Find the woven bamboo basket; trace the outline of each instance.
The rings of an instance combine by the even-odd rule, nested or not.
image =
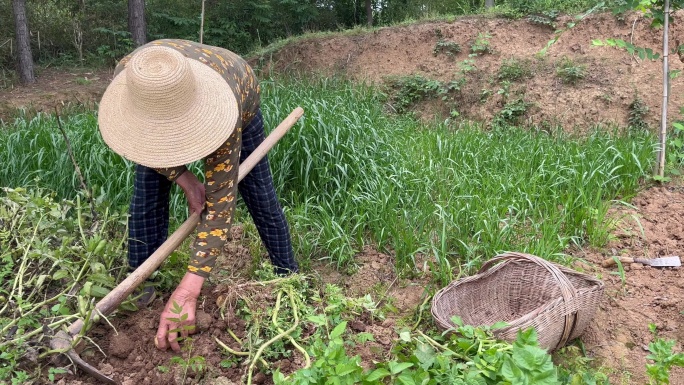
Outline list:
[[[485,263],[477,274],[453,282],[436,293],[432,301],[431,312],[438,325],[445,330],[456,326],[450,321],[453,316],[459,316],[465,324],[476,326],[492,325],[503,320],[508,326],[494,331],[495,336],[501,340],[514,341],[518,331],[533,327],[537,330],[539,346],[550,351],[564,346],[568,341],[580,336],[591,321],[604,292],[604,283],[593,277],[550,262],[533,255],[514,252],[509,252],[497,256]]]

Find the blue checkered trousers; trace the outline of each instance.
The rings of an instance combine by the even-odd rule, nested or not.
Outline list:
[[[140,165],[136,165],[133,195],[130,206],[128,253],[129,266],[134,269],[141,265],[167,239],[169,224],[169,202],[172,183],[167,178],[150,168]],[[298,271],[298,265],[294,257],[288,224],[277,198],[267,157],[264,157],[238,185],[238,190],[253,220],[271,261],[277,273],[282,275]],[[240,162],[242,162],[265,140],[264,125],[260,109],[247,126],[243,128]]]

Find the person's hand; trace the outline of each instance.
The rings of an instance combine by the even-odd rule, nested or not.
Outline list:
[[[195,319],[196,305],[204,278],[191,273],[186,273],[180,284],[170,297],[161,315],[158,329],[155,338],[155,346],[161,350],[165,350],[170,346],[173,351],[180,352],[179,337],[187,338],[190,334],[194,334],[196,330],[195,323]]]
[[[179,176],[175,181],[181,188],[183,190],[186,197],[191,214],[194,213],[200,213],[203,211],[206,199],[206,193],[204,184],[200,182],[194,174],[188,170]]]

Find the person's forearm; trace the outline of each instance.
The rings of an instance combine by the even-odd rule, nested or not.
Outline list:
[[[200,292],[205,279],[204,277],[188,272],[187,272],[183,278],[178,286],[178,289],[184,289],[187,293],[195,298],[199,297]]]

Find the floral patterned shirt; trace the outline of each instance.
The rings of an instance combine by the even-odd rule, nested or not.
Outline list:
[[[205,171],[206,205],[197,228],[197,236],[192,246],[188,271],[204,277],[208,276],[215,264],[216,257],[220,254],[227,239],[234,214],[242,128],[246,126],[256,114],[260,106],[260,91],[259,84],[250,66],[238,55],[228,50],[185,40],[173,39],[164,39],[150,42],[123,58],[118,64],[114,73],[115,77],[123,70],[130,59],[138,50],[151,45],[170,47],[180,52],[190,59],[197,60],[209,66],[221,75],[235,93],[242,119],[238,119],[235,129],[223,145],[204,159]],[[183,165],[177,167],[154,169],[173,182],[188,169]]]

